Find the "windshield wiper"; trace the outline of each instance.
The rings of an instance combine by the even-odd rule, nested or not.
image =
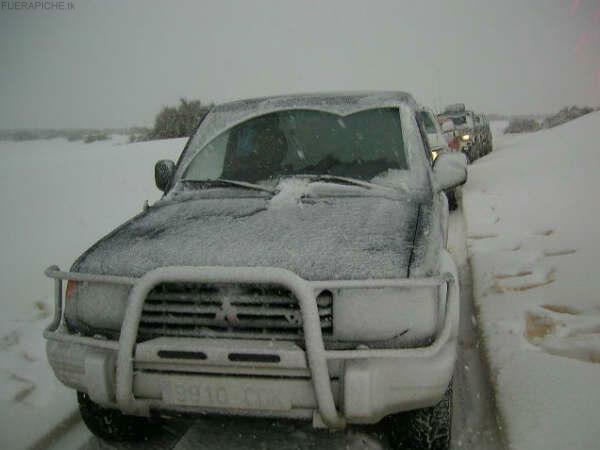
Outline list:
[[[185,179],[181,181],[189,183],[195,183],[200,185],[204,187],[219,187],[232,186],[255,190],[267,192],[272,194],[276,194],[278,192],[274,189],[270,188],[256,184],[246,182],[242,181],[222,179],[221,177],[216,179],[198,180],[189,179]]]
[[[369,189],[376,188],[378,189],[385,188],[385,186],[380,185],[353,178],[346,177],[326,174],[315,175],[307,174],[294,175],[300,178],[306,178],[312,181],[319,181],[350,185],[354,186],[358,186]]]

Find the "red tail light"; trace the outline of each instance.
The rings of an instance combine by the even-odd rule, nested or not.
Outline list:
[[[66,288],[65,295],[66,300],[69,300],[73,298],[75,294],[77,286],[77,282],[73,280],[69,280],[68,279]]]

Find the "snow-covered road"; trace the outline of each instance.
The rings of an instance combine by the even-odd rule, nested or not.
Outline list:
[[[60,434],[48,449],[65,449],[97,450],[102,449],[174,449],[179,450],[202,449],[246,449],[263,448],[272,449],[341,448],[382,448],[381,441],[376,433],[349,430],[344,433],[332,433],[321,431],[313,431],[310,427],[289,423],[243,420],[227,421],[212,419],[203,419],[194,421],[176,421],[165,426],[157,436],[143,443],[114,445],[108,444],[92,436],[81,422]],[[482,362],[479,345],[479,337],[473,311],[470,271],[466,256],[465,241],[466,230],[462,210],[450,215],[449,248],[458,265],[461,281],[461,324],[459,344],[460,348],[454,385],[453,449],[494,450],[502,448],[496,427],[495,413],[486,367]]]
[[[473,302],[471,273],[466,250],[466,226],[462,210],[458,210],[450,215],[448,246],[454,258],[459,270],[461,293],[461,318],[459,336],[459,348],[457,364],[454,380],[454,408],[452,442],[452,449],[469,449],[494,450],[503,448],[497,426],[494,401],[492,395],[487,365],[482,357],[480,345],[480,333],[477,325]]]

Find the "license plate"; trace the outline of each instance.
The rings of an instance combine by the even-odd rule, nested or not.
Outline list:
[[[291,401],[289,395],[283,390],[272,386],[273,383],[265,383],[261,380],[241,380],[206,378],[195,377],[190,379],[164,380],[161,384],[164,402],[172,405],[193,406],[198,406],[233,409],[274,410],[291,410]]]

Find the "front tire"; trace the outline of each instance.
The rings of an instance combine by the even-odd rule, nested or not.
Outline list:
[[[454,188],[449,190],[445,191],[447,197],[449,210],[452,211],[456,210],[458,208],[458,204],[456,196],[456,191]]]
[[[418,450],[422,449],[435,450],[448,450],[450,447],[452,420],[452,387],[450,386],[446,392],[443,399],[436,405],[432,407],[407,412],[394,415],[389,418],[390,422],[389,440],[392,449],[401,449]]]
[[[144,440],[143,439],[156,433],[157,428],[157,422],[149,418],[124,415],[119,410],[105,408],[92,401],[86,393],[81,392],[77,392],[80,413],[83,421],[89,430],[95,435],[103,440],[115,442]]]
[[[460,151],[465,155],[467,159],[467,163],[470,164],[473,162],[472,159],[472,154],[470,148],[464,148],[464,149]]]

